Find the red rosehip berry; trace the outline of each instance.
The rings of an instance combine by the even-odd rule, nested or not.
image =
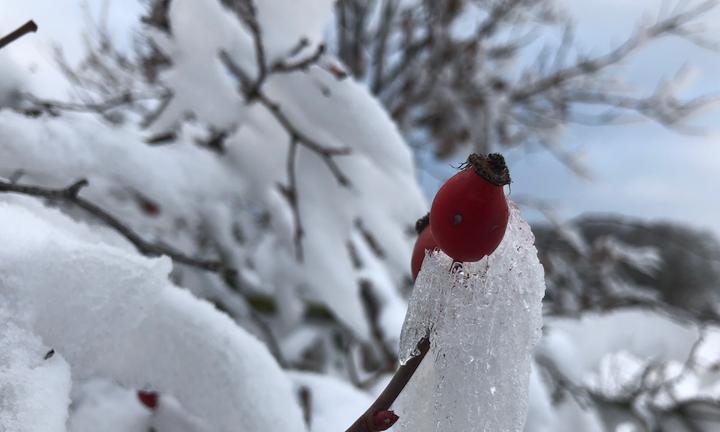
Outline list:
[[[419,234],[414,247],[411,262],[412,279],[415,280],[420,270],[427,251],[436,249],[438,246],[433,237],[429,224],[429,215],[426,216],[418,220],[416,224],[416,230]]]
[[[155,392],[141,390],[137,392],[137,396],[139,400],[144,406],[153,411],[157,409],[159,395]]]
[[[509,217],[508,205],[504,193],[503,186],[510,183],[510,175],[502,155],[498,154],[481,155],[471,154],[459,173],[450,178],[438,191],[432,203],[430,214],[430,226],[434,239],[441,250],[456,261],[465,262],[477,261],[490,254],[498,247],[505,233]]]

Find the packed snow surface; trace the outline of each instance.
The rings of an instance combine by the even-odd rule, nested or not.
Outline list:
[[[74,379],[107,377],[129,388],[149,388],[175,397],[187,412],[201,419],[214,431],[234,431],[242,424],[248,431],[263,430],[305,431],[304,423],[290,381],[264,345],[207,302],[172,284],[167,278],[171,267],[168,258],[149,259],[116,247],[100,243],[87,227],[33,200],[4,196],[0,202],[0,304],[24,316],[24,328],[4,322],[0,343],[5,353],[0,362],[9,364],[8,378],[22,377],[6,391],[0,390],[3,416],[10,417],[6,424],[13,425],[13,419],[33,418],[45,396],[51,399],[42,415],[49,423],[63,425],[67,411],[69,378],[68,362]],[[40,346],[40,340],[58,353],[56,358],[42,359],[48,348]],[[11,428],[7,431],[64,429]],[[48,390],[36,391],[46,385]]]

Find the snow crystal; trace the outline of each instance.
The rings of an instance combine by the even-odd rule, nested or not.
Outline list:
[[[63,432],[70,401],[70,367],[62,357],[43,344],[37,336],[10,320],[8,312],[3,309],[0,313],[0,386],[0,429],[4,432]]]
[[[415,354],[415,347],[420,338],[429,335],[432,347],[398,401],[401,430],[418,432],[433,431],[522,431],[528,408],[528,385],[533,349],[539,337],[542,324],[541,303],[545,287],[543,270],[538,260],[533,235],[527,223],[522,220],[517,208],[511,205],[510,221],[505,238],[495,253],[479,262],[454,265],[451,258],[439,252],[429,254],[417,279],[401,335],[400,358],[405,362]]]

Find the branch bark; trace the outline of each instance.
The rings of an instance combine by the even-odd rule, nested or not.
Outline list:
[[[408,383],[427,353],[430,347],[430,342],[428,338],[424,338],[418,343],[417,347],[420,353],[415,357],[411,358],[405,365],[401,365],[391,380],[383,391],[374,402],[345,432],[376,432],[384,429],[376,427],[374,420],[375,414],[388,410]]]
[[[24,24],[16,30],[1,38],[0,39],[0,49],[1,49],[18,39],[27,34],[35,32],[38,30],[38,26],[36,24],[33,20],[30,20]]]

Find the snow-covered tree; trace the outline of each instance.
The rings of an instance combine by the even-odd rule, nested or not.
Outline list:
[[[573,55],[572,29],[549,0],[509,1],[147,0],[132,50],[122,50],[102,27],[90,26],[86,55],[79,64],[57,53],[59,69],[72,85],[72,96],[63,100],[49,98],[6,56],[0,62],[0,425],[9,431],[343,431],[368,407],[398,366],[398,347],[411,287],[409,265],[415,222],[429,207],[415,179],[412,148],[433,143],[439,156],[470,149],[485,152],[539,141],[576,168],[553,138],[571,121],[610,122],[631,111],[678,128],[706,99],[681,100],[673,83],[660,83],[652,96],[628,94],[613,66],[656,38],[672,34],[705,44],[691,26],[714,2],[686,4],[641,26],[625,43],[601,56]],[[410,309],[436,304],[456,312],[460,321],[448,321],[432,312],[409,315],[406,325],[418,331],[402,347],[413,346],[429,323],[413,327],[413,320],[430,320],[437,343],[398,401],[401,430],[521,428],[528,409],[527,432],[574,430],[712,430],[714,419],[697,417],[698,408],[717,416],[717,334],[707,327],[717,323],[716,308],[700,313],[657,294],[648,278],[672,264],[657,246],[614,235],[594,236],[577,226],[562,225],[537,237],[550,295],[544,303],[548,318],[530,373],[527,352],[535,343],[540,279],[532,238],[518,214],[487,275],[472,281],[497,296],[471,298],[489,304],[486,323],[478,323],[464,299],[433,294],[433,303],[417,301],[442,286],[423,284],[433,274],[451,287],[467,284],[487,261],[465,267],[465,273],[438,272],[447,257],[436,255],[420,276]],[[524,69],[515,67],[532,31],[558,31],[566,34],[559,48],[543,50],[537,62]],[[612,334],[637,323],[661,333],[658,339],[635,337],[625,345],[592,347],[589,334]],[[527,297],[509,295],[501,286],[528,282]],[[615,310],[639,307],[685,319],[681,325],[655,314]],[[138,402],[137,391],[160,395],[157,407]],[[0,42],[4,54],[23,45],[13,37]],[[506,364],[482,362],[496,353],[508,357]],[[463,355],[479,359],[473,366],[458,368]],[[525,277],[503,274],[517,262]],[[523,344],[502,344],[503,335],[512,335]],[[663,337],[682,343],[658,348]],[[612,111],[582,110],[598,104]],[[433,417],[437,407],[451,420]],[[523,398],[529,377],[529,405]]]

